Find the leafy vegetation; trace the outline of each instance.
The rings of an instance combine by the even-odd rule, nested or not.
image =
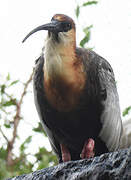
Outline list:
[[[77,6],[75,10],[76,17],[78,18],[80,14],[80,9],[87,6],[92,5],[94,5],[98,3],[98,1],[88,1],[81,4],[82,5],[77,5]]]
[[[86,47],[86,46],[90,40],[91,36],[91,28],[94,26],[92,25],[88,26],[87,26],[83,28],[84,37],[81,39],[80,43],[80,47]],[[81,9],[87,6],[94,5],[95,5],[99,2],[97,1],[88,1],[81,4],[82,5],[77,5],[77,6],[75,10],[75,14],[77,18],[78,19],[80,15]]]
[[[127,107],[123,112],[123,116],[124,116],[128,115],[131,110],[131,106]]]
[[[21,144],[21,145],[16,148],[15,146],[16,144],[16,139],[20,140],[19,133],[17,132],[20,121],[23,119],[21,112],[21,107],[23,103],[23,99],[26,95],[28,86],[31,83],[33,72],[27,81],[27,82],[23,84],[23,90],[20,96],[20,98],[16,98],[14,94],[12,93],[14,89],[17,89],[20,84],[20,80],[16,80],[12,81],[10,76],[9,73],[1,85],[0,83],[0,139],[2,140],[0,143],[0,180],[10,177],[12,177],[17,176],[21,174],[28,173],[34,170],[43,168],[48,167],[52,165],[56,165],[57,164],[57,160],[56,156],[51,152],[53,151],[48,151],[45,147],[37,149],[39,150],[33,154],[27,153],[27,149],[30,144],[32,143],[33,135],[28,136]],[[46,139],[46,135],[40,123],[39,122],[37,127],[32,129],[32,135],[34,131],[36,133],[41,133]],[[18,153],[16,154],[15,152],[17,148]]]

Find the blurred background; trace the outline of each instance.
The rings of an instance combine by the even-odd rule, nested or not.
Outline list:
[[[51,1],[35,0],[4,0],[0,2],[0,84],[0,180],[26,173],[39,169],[58,164],[56,157],[52,152],[48,140],[41,126],[34,104],[32,86],[32,74],[35,61],[39,56],[44,45],[44,41],[47,35],[45,31],[42,31],[33,35],[28,41],[23,44],[21,43],[24,37],[34,28],[45,23],[48,23],[54,14],[59,13],[65,14],[71,17],[75,20],[76,24],[77,45],[81,47],[90,48],[106,59],[110,63],[114,70],[119,96],[123,123],[125,128],[126,134],[131,134],[131,62],[131,0],[100,0],[96,1],[86,0],[68,0],[64,1],[58,0]]]

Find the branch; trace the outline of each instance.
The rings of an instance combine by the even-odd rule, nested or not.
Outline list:
[[[0,126],[0,131],[4,138],[7,142],[8,144],[9,142],[9,140],[8,139],[2,130]]]
[[[33,75],[34,71],[34,69],[30,76],[28,80],[24,85],[24,89],[21,95],[19,102],[17,102],[16,107],[16,113],[13,120],[14,123],[13,136],[11,140],[11,141],[8,142],[8,146],[7,148],[8,152],[7,159],[7,165],[9,166],[13,164],[12,153],[14,143],[17,136],[17,129],[21,118],[20,116],[21,110],[21,106],[23,102],[23,100],[27,92],[27,89],[29,85],[32,80]]]

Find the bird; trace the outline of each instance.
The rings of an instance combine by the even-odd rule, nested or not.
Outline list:
[[[34,99],[37,111],[44,129],[49,139],[52,148],[58,157],[59,163],[74,160],[86,159],[101,155],[101,154],[118,150],[119,148],[122,131],[122,125],[118,93],[117,91],[114,73],[112,68],[108,61],[90,49],[77,47],[76,42],[76,28],[75,23],[71,17],[63,14],[55,14],[52,18],[50,23],[39,26],[33,30],[24,38],[23,43],[30,36],[38,31],[45,30],[47,31],[47,36],[45,42],[44,47],[40,56],[36,61],[35,71],[33,79]]]

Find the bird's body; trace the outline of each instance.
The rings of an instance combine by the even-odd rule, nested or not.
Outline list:
[[[73,20],[67,16],[63,15],[54,15],[53,20],[61,22],[68,22],[72,26],[63,31],[58,32],[50,30],[46,41],[44,50],[38,60],[37,60],[34,77],[34,94],[36,107],[45,130],[48,136],[53,149],[59,157],[60,162],[63,160],[62,155],[63,151],[62,148],[69,152],[72,160],[80,159],[80,155],[83,150],[84,143],[91,138],[95,141],[95,156],[110,151],[118,150],[122,129],[121,119],[120,115],[119,100],[116,87],[113,70],[107,61],[94,52],[83,48],[76,48],[75,37],[75,26]]]

